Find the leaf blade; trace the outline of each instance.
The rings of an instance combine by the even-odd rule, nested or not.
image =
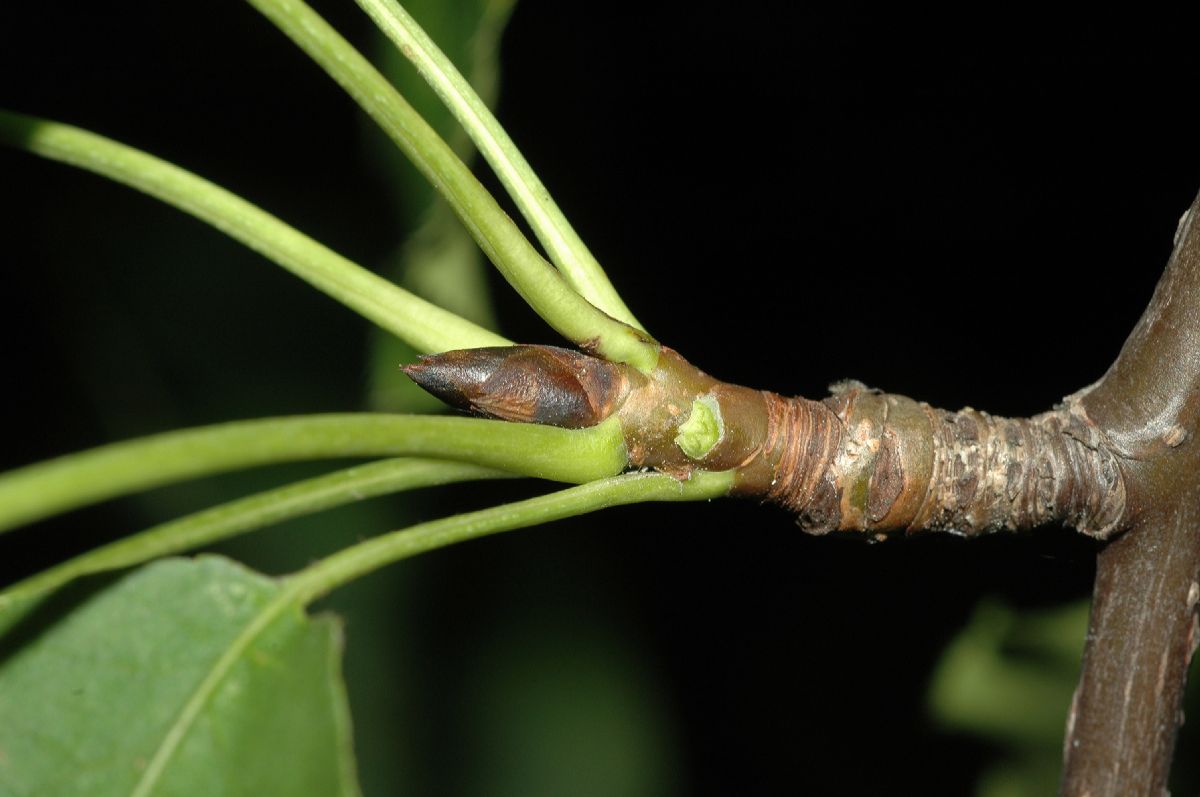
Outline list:
[[[340,630],[334,620],[309,621],[280,584],[217,556],[193,560],[169,559],[147,566],[72,606],[59,621],[4,655],[0,667],[0,711],[7,720],[0,725],[0,792],[7,794],[258,794],[267,782],[270,794],[357,794],[344,690],[340,676]],[[301,711],[306,721],[293,721]]]

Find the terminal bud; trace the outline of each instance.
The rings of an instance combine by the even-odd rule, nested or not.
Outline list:
[[[489,417],[515,422],[534,423],[569,428],[582,428],[598,424],[614,412],[628,392],[629,384],[624,367],[568,349],[537,344],[455,350],[421,357],[419,363],[401,368],[419,386],[451,405]]]

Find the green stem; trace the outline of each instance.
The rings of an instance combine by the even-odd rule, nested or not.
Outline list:
[[[658,345],[641,332],[605,314],[576,293],[550,264],[542,258],[486,189],[440,137],[375,68],[315,12],[300,0],[248,0],[324,69],[371,116],[444,197],[491,260],[532,309],[562,335],[577,344],[589,346],[609,360],[627,363],[646,373],[657,363]]]
[[[161,200],[213,226],[256,251],[423,352],[508,344],[508,340],[423,300],[360,267],[229,191],[171,164],[107,138],[68,125],[0,110],[0,142],[103,175]]]
[[[242,421],[166,433],[104,446],[0,474],[0,531],[103,500],[191,478],[271,463],[341,457],[420,456],[456,460],[541,478],[579,483],[614,475],[627,465],[620,424],[615,418],[581,431],[470,418],[371,414],[332,414]]]
[[[252,495],[166,522],[79,555],[6,588],[0,595],[0,612],[5,604],[47,593],[83,576],[128,567],[159,557],[193,549],[291,519],[325,510],[351,502],[400,491],[476,479],[501,478],[512,475],[468,464],[415,459],[391,459],[353,467]]]
[[[571,226],[538,177],[484,102],[452,63],[404,8],[394,0],[355,0],[376,24],[414,65],[466,131],[496,173],[554,263],[570,285],[591,303],[611,316],[634,327],[641,327],[610,282],[600,265]]]
[[[396,561],[424,552],[499,532],[545,523],[613,506],[651,501],[686,501],[705,500],[726,495],[734,482],[732,471],[714,473],[697,471],[685,482],[662,473],[633,473],[597,481],[535,498],[433,521],[383,535],[349,547],[312,565],[288,578],[288,589],[300,603],[309,603],[336,588]]]
[[[701,500],[725,494],[733,482],[731,473],[699,473],[683,484],[664,474],[630,474],[528,500],[422,524],[361,543],[322,560],[283,581],[283,589],[254,616],[213,665],[179,713],[179,717],[147,763],[131,795],[141,797],[151,795],[206,705],[215,695],[240,658],[281,616],[352,580],[401,559],[472,538],[590,512],[610,506],[643,501]]]

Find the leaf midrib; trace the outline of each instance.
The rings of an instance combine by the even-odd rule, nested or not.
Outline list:
[[[130,793],[130,797],[148,797],[160,781],[168,766],[201,713],[208,705],[229,672],[256,639],[288,609],[299,603],[300,597],[295,582],[285,582],[279,593],[261,608],[240,633],[234,638],[225,651],[213,664],[207,674],[194,689],[174,722],[170,725],[141,776]]]

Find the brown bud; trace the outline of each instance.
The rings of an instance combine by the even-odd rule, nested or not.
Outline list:
[[[404,372],[424,389],[454,406],[501,420],[543,424],[569,428],[581,428],[598,424],[616,409],[628,390],[628,381],[623,367],[568,349],[536,345],[509,346],[457,350],[421,357],[419,363],[403,367]]]

